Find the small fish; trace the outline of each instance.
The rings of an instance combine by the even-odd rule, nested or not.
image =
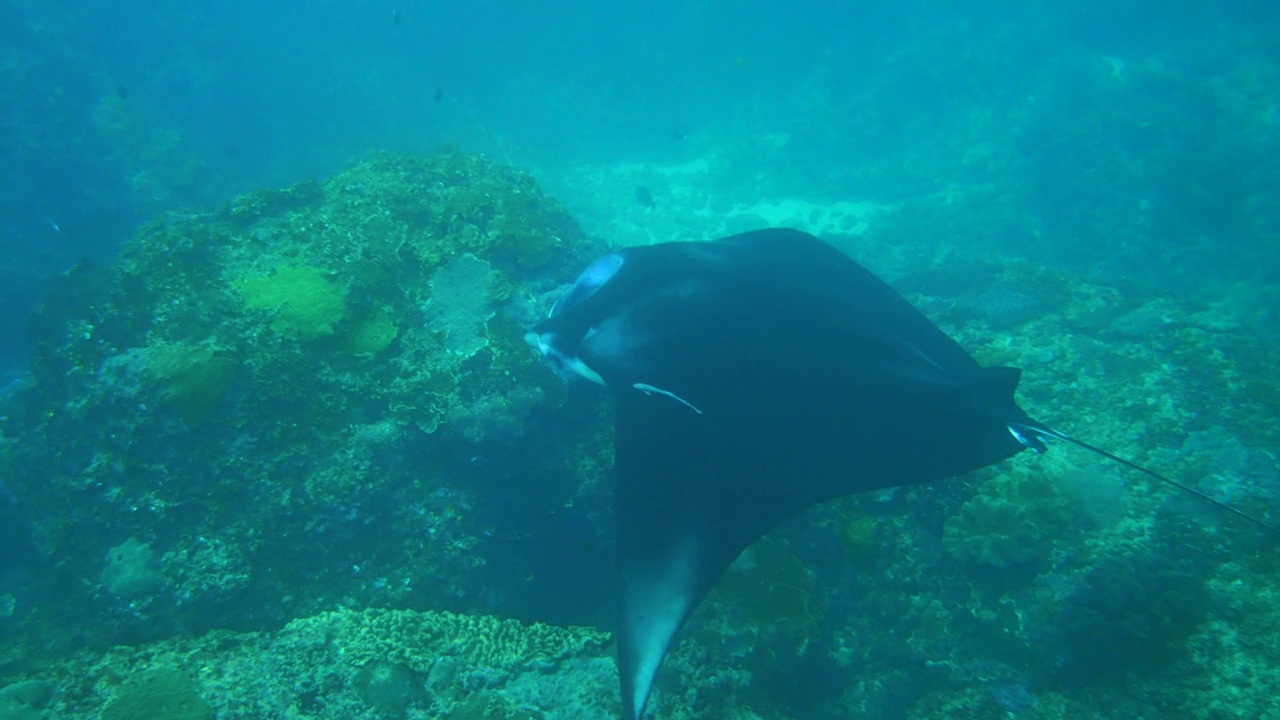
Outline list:
[[[393,24],[397,26],[401,24],[402,18],[402,13],[398,10],[393,10],[392,15]]]
[[[438,86],[434,88],[433,95],[433,99],[437,102],[441,101],[443,97],[443,91],[441,87]]]
[[[46,216],[44,219],[51,229],[55,234],[60,234],[62,231],[59,225],[55,221],[50,218]]]
[[[656,205],[651,191],[647,186],[642,185],[635,187],[635,198],[640,206],[651,209]]]

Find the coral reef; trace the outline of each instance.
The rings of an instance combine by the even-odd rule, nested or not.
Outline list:
[[[602,250],[526,174],[448,150],[425,158],[378,154],[323,181],[249,193],[206,213],[164,215],[141,229],[114,269],[77,269],[57,278],[35,327],[35,383],[7,398],[0,421],[5,484],[35,523],[35,543],[52,562],[28,595],[5,595],[31,612],[0,613],[0,671],[51,691],[20,701],[0,690],[0,714],[84,718],[124,712],[140,677],[169,666],[223,718],[575,718],[616,714],[616,676],[601,631],[527,622],[606,623],[611,440],[600,394],[571,392],[526,346],[522,334],[556,290]],[[1139,477],[1094,469],[1096,459],[1058,447],[955,482],[887,491],[815,511],[823,520],[782,529],[732,567],[660,674],[652,706],[663,717],[1071,718],[1140,716],[1160,707],[1179,717],[1265,717],[1277,678],[1275,548],[1220,517],[1172,500]],[[972,233],[976,248],[1039,239],[1029,218],[978,207],[993,197],[975,189],[953,208],[928,198],[863,213],[806,214],[895,271],[896,284],[985,363],[1027,367],[1018,397],[1033,415],[1264,515],[1273,503],[1277,472],[1273,348],[1224,317],[1137,288],[991,257],[922,263],[902,237]],[[61,658],[67,651],[169,635],[169,641]],[[1048,168],[1073,162],[1051,142],[1034,157]],[[1178,192],[1207,216],[1211,204],[1195,182]],[[1214,527],[1203,533],[1169,518],[1183,515]],[[1089,188],[1062,187],[1059,198],[1093,197]],[[1068,218],[1052,215],[1091,232],[1098,217]],[[926,183],[927,157],[909,173]]]
[[[163,578],[160,574],[157,555],[151,547],[135,538],[130,538],[123,543],[110,549],[107,554],[105,566],[101,574],[101,581],[111,595],[117,598],[128,600],[142,597],[157,589],[163,583]]]
[[[375,661],[364,666],[355,674],[353,686],[363,701],[372,708],[379,716],[393,718],[403,718],[410,705],[421,703],[426,700],[422,677],[402,665],[384,661]]]
[[[1060,670],[1073,683],[1122,680],[1128,673],[1140,672],[1170,661],[1178,649],[1177,645],[1193,632],[1208,612],[1210,597],[1203,578],[1195,575],[1182,562],[1157,553],[1109,557],[1088,571],[1061,601],[1052,632],[1062,653]]]
[[[875,546],[875,536],[878,523],[876,516],[869,514],[859,514],[843,519],[837,530],[843,549],[853,561],[863,559],[873,551]]]
[[[156,636],[166,628],[269,627],[296,613],[347,603],[486,610],[508,601],[487,571],[483,543],[502,542],[510,561],[554,552],[558,521],[495,536],[493,518],[513,502],[530,508],[605,507],[601,475],[612,447],[596,429],[602,418],[599,401],[579,401],[562,410],[559,437],[529,436],[530,421],[565,404],[565,386],[523,341],[525,329],[558,285],[603,251],[529,176],[488,160],[447,150],[428,156],[375,155],[323,181],[249,193],[209,212],[165,215],[142,227],[113,268],[60,279],[69,290],[53,293],[37,325],[31,388],[15,397],[6,418],[23,438],[5,452],[9,487],[31,515],[51,518],[36,529],[35,543],[60,561],[46,583],[59,608],[21,627],[47,647],[88,627],[106,637]],[[103,552],[142,557],[120,537],[147,538],[153,575],[125,571],[139,563],[114,562],[103,572]],[[103,597],[79,580],[101,576]],[[560,591],[550,579],[541,591],[550,598]],[[359,428],[387,428],[375,436]]]
[[[362,612],[336,611],[294,621],[282,632],[282,637],[301,636],[324,637],[327,643],[356,665],[378,662],[390,662],[420,673],[428,672],[440,657],[447,654],[471,665],[502,666],[523,665],[533,669],[543,665],[553,665],[578,653],[598,651],[608,643],[608,635],[587,629],[567,630],[536,623],[531,625],[480,615],[467,615],[444,612],[420,613],[405,611],[371,609]]]
[[[976,495],[962,506],[959,513],[946,521],[944,528],[944,543],[949,553],[955,557],[979,564],[1000,567],[1015,565],[1046,557],[1056,534],[1062,531],[1071,517],[1071,504],[1067,495],[1051,478],[1030,474],[1004,474],[985,482]]]
[[[0,688],[0,720],[40,720],[45,717],[43,712],[53,699],[55,690],[52,685],[44,681],[31,679],[17,682]]]
[[[373,357],[389,347],[399,335],[400,331],[394,321],[393,311],[386,307],[379,307],[368,310],[355,319],[347,333],[342,337],[343,349],[355,355]]]
[[[210,343],[192,344],[180,342],[171,343],[161,341],[148,348],[146,374],[161,387],[161,395],[164,401],[172,405],[188,425],[200,425],[214,412],[234,374],[236,362]]]
[[[711,602],[731,606],[721,609],[749,627],[775,629],[782,624],[804,629],[813,626],[821,618],[821,609],[815,596],[813,575],[798,558],[779,543],[766,539],[750,547],[729,569],[717,584]]]
[[[233,633],[221,630],[196,638],[176,638],[135,647],[120,646],[90,658],[86,656],[48,663],[27,680],[0,689],[0,713],[9,705],[34,709],[64,720],[210,720],[214,717],[248,720],[297,716],[326,720],[384,720],[407,717],[514,718],[570,717],[562,711],[588,717],[608,715],[616,682],[604,634],[587,628],[559,628],[482,616],[396,611],[337,611],[293,621],[276,633]]]
[[[189,676],[177,669],[168,667],[154,667],[140,672],[126,681],[101,711],[101,720],[215,720],[215,709],[201,697],[198,686]]]
[[[346,300],[343,288],[319,268],[295,265],[287,265],[275,269],[270,275],[249,277],[232,284],[243,293],[245,306],[251,310],[264,312],[271,318],[270,327],[275,331],[301,339],[311,339],[333,334],[335,326],[346,316]]]

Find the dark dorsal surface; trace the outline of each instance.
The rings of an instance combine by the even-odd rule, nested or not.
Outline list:
[[[848,493],[942,479],[1006,459],[1025,447],[1009,425],[1037,427],[1013,402],[1019,371],[1009,368],[981,368],[965,351],[887,285],[844,254],[809,234],[782,229],[751,232],[708,243],[673,243],[622,250],[592,266],[535,332],[539,347],[552,359],[610,388],[616,403],[616,457],[620,590],[617,635],[624,708],[628,719],[641,714],[657,669],[675,632],[727,567],[748,546],[785,519],[814,504]]]

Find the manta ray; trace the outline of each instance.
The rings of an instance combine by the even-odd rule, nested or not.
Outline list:
[[[1203,494],[1035,421],[1014,401],[1019,369],[980,366],[965,350],[874,274],[817,237],[792,229],[766,229],[706,242],[676,242],[618,250],[593,263],[527,338],[555,367],[608,387],[614,403],[618,586],[615,638],[624,718],[639,720],[660,664],[682,624],[738,555],[775,526],[811,506],[846,494],[940,480],[1000,462],[1025,449],[1043,453],[1049,437],[1075,444],[1221,505]]]

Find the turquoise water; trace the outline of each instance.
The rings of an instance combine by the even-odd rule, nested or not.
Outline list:
[[[597,718],[619,711],[608,633],[613,626],[612,422],[606,395],[553,373],[522,338],[579,272],[610,247],[713,238],[765,226],[791,226],[816,234],[873,269],[984,364],[1023,367],[1018,401],[1036,417],[1274,524],[1280,521],[1277,347],[1280,102],[1280,13],[1261,3],[860,3],[832,4],[314,3],[291,6],[9,2],[0,3],[0,294],[0,717],[220,717]],[[1268,717],[1280,678],[1280,564],[1275,541],[1238,518],[1064,446],[941,483],[846,498],[808,511],[747,551],[689,621],[660,672],[649,715],[675,718]],[[148,692],[176,697],[171,716],[140,709]]]

